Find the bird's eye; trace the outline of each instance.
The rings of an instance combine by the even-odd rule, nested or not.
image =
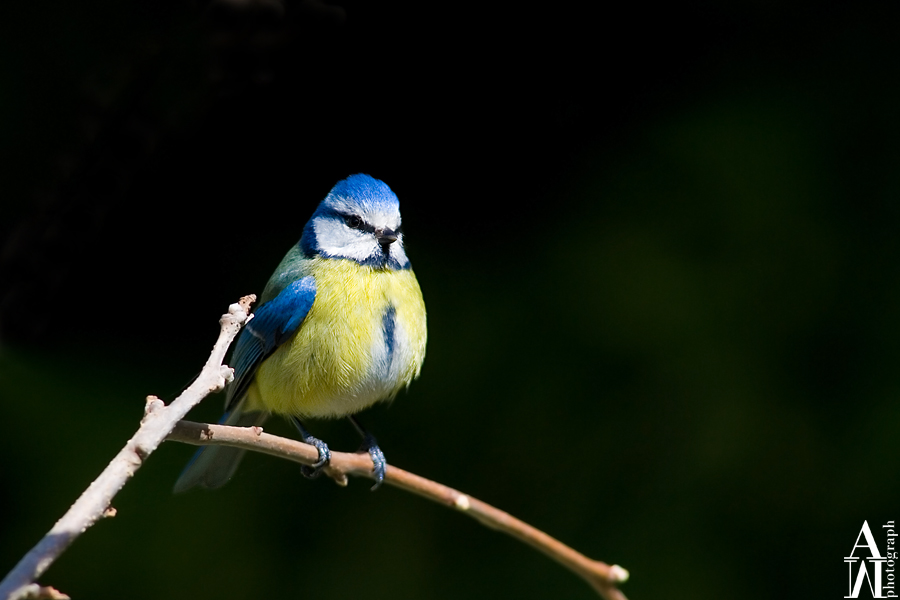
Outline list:
[[[350,215],[345,217],[345,221],[348,227],[355,229],[359,229],[362,225],[362,221],[359,216],[354,215]]]

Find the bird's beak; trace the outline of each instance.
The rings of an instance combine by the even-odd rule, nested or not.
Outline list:
[[[398,240],[397,232],[389,228],[377,228],[375,231],[375,235],[382,248],[386,250],[389,245]]]

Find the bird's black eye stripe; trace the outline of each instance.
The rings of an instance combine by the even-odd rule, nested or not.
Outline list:
[[[374,233],[375,229],[373,226],[367,223],[360,217],[356,215],[349,214],[340,216],[342,216],[347,226],[351,228],[370,233]]]

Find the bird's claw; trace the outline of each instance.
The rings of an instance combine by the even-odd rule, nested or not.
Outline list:
[[[310,466],[305,465],[301,466],[301,472],[307,478],[312,479],[317,478],[325,467],[329,464],[331,457],[331,452],[327,444],[321,440],[312,436],[306,436],[303,442],[313,446],[318,450],[318,460]]]
[[[385,475],[387,464],[383,453],[377,443],[376,439],[370,434],[366,433],[364,437],[359,451],[367,451],[373,462],[373,470],[375,482],[371,489],[373,491],[377,489],[382,485]]]

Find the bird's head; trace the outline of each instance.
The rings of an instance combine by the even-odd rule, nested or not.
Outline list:
[[[409,268],[409,261],[404,251],[398,198],[384,182],[363,174],[356,174],[338,182],[320,204],[304,228],[301,244],[302,251],[308,256],[319,256],[354,260],[360,264],[378,268],[401,269]]]

